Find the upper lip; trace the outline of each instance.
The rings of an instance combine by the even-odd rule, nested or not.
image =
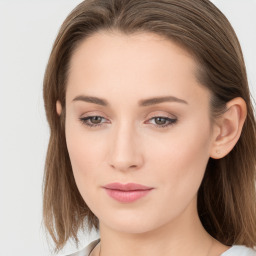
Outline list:
[[[112,183],[108,184],[102,187],[109,189],[116,190],[127,191],[144,190],[148,190],[153,188],[151,187],[149,187],[144,185],[133,183],[122,184],[120,183]]]

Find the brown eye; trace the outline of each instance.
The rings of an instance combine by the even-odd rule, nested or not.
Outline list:
[[[103,117],[98,116],[94,116],[90,118],[91,122],[91,123],[95,124],[99,124],[101,122],[102,118]]]
[[[94,127],[103,125],[102,120],[106,118],[99,116],[89,116],[87,117],[79,118],[79,119],[82,123],[83,124],[84,124],[90,127]]]
[[[164,128],[168,126],[174,125],[177,121],[177,119],[173,119],[166,117],[157,116],[152,118],[149,120],[154,120],[155,122],[154,126],[158,128]]]
[[[164,125],[166,122],[167,121],[166,118],[160,117],[156,117],[155,119],[155,123],[159,125]]]

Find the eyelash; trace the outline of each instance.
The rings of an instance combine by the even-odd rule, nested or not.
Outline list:
[[[93,128],[98,126],[102,126],[102,123],[96,124],[91,124],[86,121],[93,119],[91,118],[97,117],[105,119],[104,117],[98,116],[86,116],[88,117],[79,118],[79,119],[82,123],[83,124],[89,127],[89,128]],[[158,128],[166,128],[166,127],[174,125],[177,121],[177,119],[173,119],[165,117],[160,116],[156,116],[149,119],[150,120],[158,118],[164,119],[169,122],[168,124],[160,125],[154,125]]]

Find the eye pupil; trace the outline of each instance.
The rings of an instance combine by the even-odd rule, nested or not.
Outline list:
[[[161,117],[157,117],[156,119],[156,123],[160,125],[164,124],[166,121],[166,119]]]

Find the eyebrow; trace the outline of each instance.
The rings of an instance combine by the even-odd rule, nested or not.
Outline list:
[[[174,96],[164,96],[162,97],[156,97],[147,99],[143,99],[138,102],[138,105],[141,106],[146,106],[158,104],[165,102],[175,102],[179,103],[188,104],[188,102],[182,99],[178,98]],[[103,106],[109,106],[110,104],[104,99],[96,97],[83,95],[79,95],[72,100],[73,102],[78,101],[82,101],[97,104]]]

